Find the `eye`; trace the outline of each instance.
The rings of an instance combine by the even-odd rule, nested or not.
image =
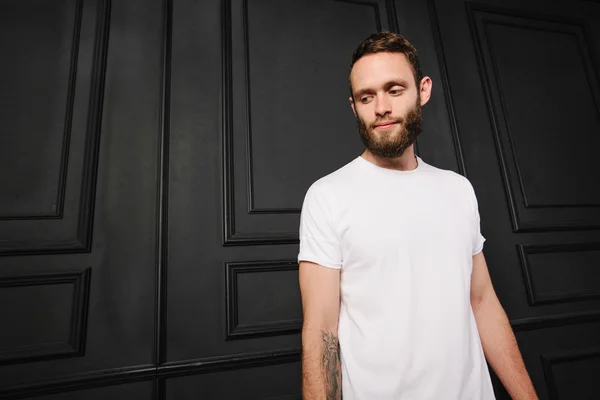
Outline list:
[[[371,100],[373,96],[363,96],[360,98],[360,102],[364,104],[368,103]]]
[[[394,96],[399,95],[402,93],[403,89],[397,88],[399,89],[394,89],[390,90],[390,92],[389,93]]]

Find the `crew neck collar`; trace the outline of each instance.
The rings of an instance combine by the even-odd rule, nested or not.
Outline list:
[[[424,163],[421,158],[415,155],[417,162],[417,167],[414,169],[405,171],[381,167],[367,160],[360,155],[357,158],[360,163],[373,170],[392,175],[402,175],[413,174],[419,171],[423,168]]]

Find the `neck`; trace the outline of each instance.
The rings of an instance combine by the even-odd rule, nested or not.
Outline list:
[[[380,167],[390,169],[402,171],[408,171],[416,169],[418,165],[417,159],[414,153],[414,144],[407,148],[401,156],[393,158],[382,158],[378,157],[371,152],[367,148],[362,155],[364,159]]]

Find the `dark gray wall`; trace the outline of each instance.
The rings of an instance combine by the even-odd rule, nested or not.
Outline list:
[[[600,4],[589,1],[483,1],[219,0],[203,1],[94,0],[4,1],[0,5],[1,55],[0,82],[0,398],[87,399],[300,399],[300,339],[301,313],[296,264],[299,213],[305,191],[313,181],[347,163],[362,151],[347,98],[350,55],[359,42],[370,33],[384,28],[404,33],[418,48],[424,72],[433,79],[433,98],[424,109],[424,131],[418,142],[418,153],[429,163],[468,175],[479,197],[486,256],[496,291],[510,318],[540,399],[596,399],[600,360],[600,167],[595,153],[599,147],[600,101],[598,66]],[[496,380],[498,398],[508,398]]]

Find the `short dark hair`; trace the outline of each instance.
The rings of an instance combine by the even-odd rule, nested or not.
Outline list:
[[[358,47],[352,55],[351,70],[355,63],[361,58],[367,55],[383,52],[398,53],[404,54],[408,60],[412,68],[416,84],[418,89],[419,84],[423,77],[418,57],[416,48],[402,35],[385,30],[371,35],[364,40]],[[352,92],[351,81],[350,84],[351,96],[353,96]]]

